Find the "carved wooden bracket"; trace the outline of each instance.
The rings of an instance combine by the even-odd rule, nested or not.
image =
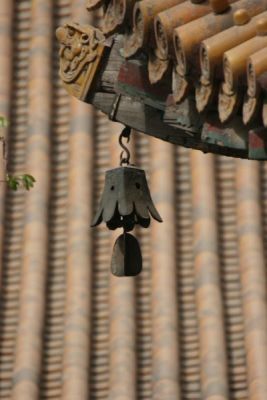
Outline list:
[[[63,27],[59,27],[55,33],[60,44],[60,49],[59,53],[60,57],[60,76],[66,89],[70,95],[74,96],[80,100],[85,101],[88,92],[92,84],[102,56],[105,48],[104,42],[105,38],[101,31],[88,25],[84,26],[77,23],[68,23]]]

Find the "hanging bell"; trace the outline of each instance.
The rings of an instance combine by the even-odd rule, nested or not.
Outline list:
[[[162,222],[161,218],[153,203],[148,186],[144,170],[131,166],[122,166],[106,172],[104,191],[101,199],[99,208],[92,223],[92,227],[96,226],[104,221],[109,229],[113,230],[119,228],[123,228],[127,232],[132,230],[136,224],[146,228],[150,225],[150,215],[156,220]]]
[[[92,222],[92,227],[98,226],[101,222],[105,222],[110,231],[119,228],[123,228],[123,234],[119,236],[114,246],[111,267],[112,273],[117,276],[134,276],[141,272],[142,266],[142,258],[140,248],[137,239],[128,232],[134,229],[135,225],[139,225],[146,228],[150,225],[151,216],[159,222],[163,222],[152,200],[148,186],[144,170],[131,165],[129,165],[129,152],[121,141],[125,131],[123,131],[120,137],[120,143],[128,156],[126,159],[121,156],[121,164],[126,163],[117,168],[109,170],[106,172],[104,189],[98,210]]]

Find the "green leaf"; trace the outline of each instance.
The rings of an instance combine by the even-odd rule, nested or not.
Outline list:
[[[5,117],[1,116],[0,117],[0,128],[6,128],[8,125],[8,121]]]
[[[6,181],[9,188],[16,191],[20,186],[22,187],[28,191],[34,186],[34,182],[36,182],[35,178],[31,175],[27,174],[20,175],[18,176],[6,174]]]
[[[9,175],[7,175],[7,184],[9,188],[16,191],[18,189],[19,185],[19,181],[17,177]]]
[[[30,187],[31,189],[34,185],[35,180],[36,181],[34,177],[28,174],[24,174],[22,177],[22,181],[23,185],[24,186],[26,190],[30,190]]]
[[[36,182],[36,180],[33,176],[29,174],[25,174],[25,176],[27,176],[32,182]]]

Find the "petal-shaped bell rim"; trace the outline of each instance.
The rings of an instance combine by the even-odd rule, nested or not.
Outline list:
[[[102,199],[101,199],[98,210],[97,211],[91,223],[91,227],[95,227],[100,224],[103,220],[103,203]]]
[[[150,224],[150,216],[159,222],[163,222],[161,217],[156,208],[153,202],[146,179],[145,174],[142,182],[143,190],[141,195],[134,192],[132,196],[126,192],[124,197],[121,192],[117,193],[113,191],[111,195],[110,190],[114,189],[112,178],[110,181],[106,180],[104,190],[97,213],[93,219],[91,226],[94,227],[98,225],[103,221],[106,223],[109,229],[114,229],[124,227],[128,230],[132,230],[135,224],[147,228]]]
[[[114,216],[116,212],[118,202],[116,200],[112,199],[111,198],[107,206],[106,204],[103,210],[103,221],[106,222],[110,221]]]
[[[150,217],[149,210],[147,204],[144,204],[144,202],[139,200],[136,200],[134,204],[135,211],[138,217],[145,219],[149,219]]]
[[[152,217],[157,221],[161,223],[163,222],[163,221],[154,204],[152,200],[151,201],[148,205],[148,208]]]

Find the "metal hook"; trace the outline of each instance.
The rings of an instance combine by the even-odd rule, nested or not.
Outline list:
[[[120,165],[127,164],[125,165],[129,165],[130,159],[130,152],[128,148],[122,143],[123,138],[125,138],[127,139],[127,143],[129,143],[131,131],[131,128],[129,127],[125,127],[121,133],[119,137],[119,143],[123,150],[120,155]]]

